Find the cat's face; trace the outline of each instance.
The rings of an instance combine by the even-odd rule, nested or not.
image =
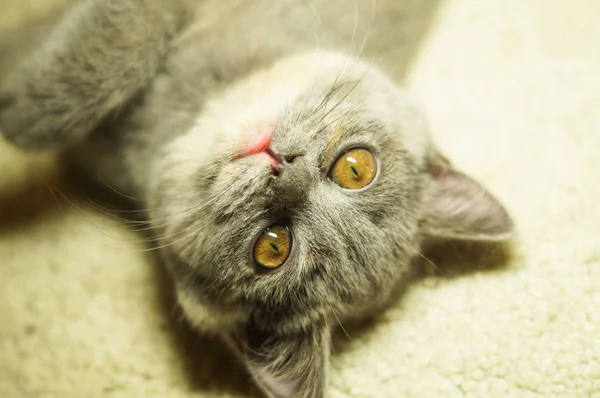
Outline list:
[[[176,270],[182,305],[189,318],[202,327],[195,299],[214,309],[220,321],[205,320],[217,330],[235,329],[237,337],[263,355],[250,361],[256,378],[275,396],[318,396],[323,387],[330,326],[342,319],[363,314],[383,303],[403,276],[423,234],[430,233],[453,218],[460,220],[445,235],[499,236],[509,229],[509,221],[499,205],[475,183],[458,173],[447,171],[430,144],[423,119],[398,88],[373,67],[338,55],[312,54],[286,60],[238,85],[208,106],[195,127],[166,150],[154,195],[159,218],[166,221],[165,243],[185,270]],[[471,217],[463,214],[466,199],[474,201]],[[257,343],[244,333],[260,336]],[[462,192],[478,191],[467,199]]]

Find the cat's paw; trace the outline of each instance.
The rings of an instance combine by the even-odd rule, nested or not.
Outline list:
[[[71,118],[73,110],[58,101],[51,95],[45,95],[41,92],[30,93],[24,89],[20,90],[5,90],[0,92],[0,134],[20,148],[31,151],[51,150],[60,147],[71,127]]]

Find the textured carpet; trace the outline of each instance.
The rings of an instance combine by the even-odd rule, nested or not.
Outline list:
[[[332,397],[600,397],[600,212],[597,203],[600,198],[600,23],[600,3],[589,0],[511,0],[457,1],[443,3],[413,63],[407,84],[428,110],[439,144],[460,168],[480,179],[505,203],[519,226],[512,256],[502,261],[486,252],[455,247],[431,258],[444,274],[432,269],[416,281],[397,304],[370,326],[337,339],[330,380]],[[51,156],[28,157],[0,142],[0,397],[115,398],[243,397],[251,395],[244,376],[216,342],[196,338],[180,321],[169,292],[167,279],[135,234],[68,192]],[[0,24],[9,25],[22,18],[26,5],[44,2],[1,0]]]

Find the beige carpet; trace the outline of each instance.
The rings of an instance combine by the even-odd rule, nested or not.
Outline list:
[[[411,69],[408,84],[429,111],[440,145],[460,167],[479,178],[506,203],[517,222],[519,232],[514,255],[507,265],[494,267],[484,255],[469,262],[463,252],[438,261],[444,275],[434,273],[416,282],[403,298],[372,327],[340,339],[332,362],[331,397],[600,397],[600,175],[600,3],[592,0],[461,0],[444,3]],[[58,206],[46,186],[31,181],[49,177],[48,185],[62,187],[52,175],[53,158],[28,158],[0,143],[0,397],[114,398],[248,397],[243,377],[215,343],[197,339],[179,323],[160,268],[152,264],[138,237],[80,201],[75,208],[57,194]],[[20,15],[16,0],[0,0],[10,4],[0,23],[8,24]]]

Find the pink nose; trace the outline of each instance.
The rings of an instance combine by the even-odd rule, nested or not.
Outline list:
[[[278,175],[282,161],[282,158],[270,148],[271,141],[274,134],[274,127],[271,125],[267,125],[259,130],[249,141],[246,147],[240,155],[240,157],[245,157],[254,155],[258,155],[269,163],[272,170],[275,175]]]
[[[264,127],[255,135],[251,138],[246,147],[245,152],[243,156],[255,155],[265,151],[269,148],[274,133],[274,129],[272,125],[269,125]]]

